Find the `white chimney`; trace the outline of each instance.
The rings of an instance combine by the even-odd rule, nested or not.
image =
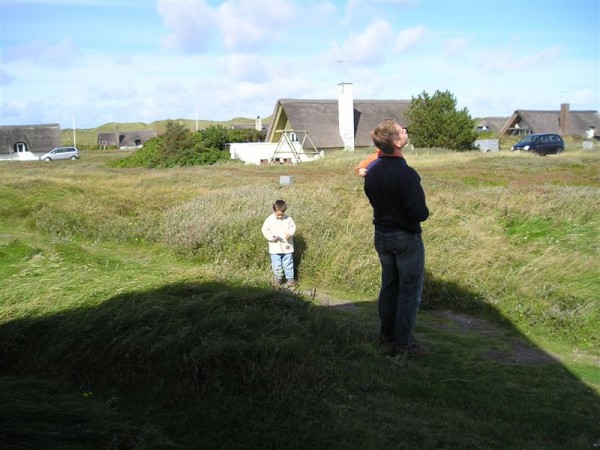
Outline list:
[[[344,144],[344,150],[354,151],[354,140],[354,111],[353,100],[352,83],[340,83],[338,86],[338,105],[339,127],[340,136]]]

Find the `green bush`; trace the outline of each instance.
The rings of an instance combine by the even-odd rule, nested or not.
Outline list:
[[[413,99],[406,113],[406,117],[410,122],[411,143],[417,147],[444,148],[454,150],[468,150],[472,148],[474,141],[478,138],[475,129],[475,122],[470,116],[466,108],[459,111],[456,108],[456,99],[449,91],[444,92],[436,91],[432,97],[426,91]]]
[[[229,155],[226,145],[231,142],[247,142],[259,140],[263,137],[259,131],[244,129],[228,129],[220,125],[211,126],[206,129],[194,133],[178,122],[168,122],[165,133],[158,137],[150,140],[144,146],[129,157],[111,162],[110,167],[130,167],[163,168],[202,165],[211,165],[221,160],[229,160]]]

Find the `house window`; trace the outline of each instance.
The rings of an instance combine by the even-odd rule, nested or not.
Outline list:
[[[19,142],[15,144],[14,145],[14,152],[16,153],[27,152],[29,151],[27,143],[23,142]]]
[[[297,136],[295,132],[290,132],[289,135],[291,141],[293,142],[297,142],[298,140]]]

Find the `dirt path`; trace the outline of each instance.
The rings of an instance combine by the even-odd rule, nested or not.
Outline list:
[[[547,352],[503,329],[499,326],[483,319],[449,311],[428,311],[420,316],[425,326],[441,330],[461,332],[477,332],[483,337],[508,343],[508,350],[502,351],[495,349],[491,349],[481,354],[484,358],[506,364],[529,365],[546,364],[559,362],[558,357]],[[324,292],[320,292],[316,290],[301,292],[301,294],[321,305],[356,314],[364,310],[355,302],[333,298]],[[600,358],[591,356],[577,350],[571,355],[573,359],[592,364],[600,367]]]

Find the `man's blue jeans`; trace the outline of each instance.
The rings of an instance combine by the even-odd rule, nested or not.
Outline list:
[[[378,309],[381,323],[380,338],[393,343],[400,348],[405,349],[415,345],[413,333],[422,296],[425,264],[425,252],[421,234],[414,234],[401,231],[385,232],[375,231],[374,244],[380,260],[382,272],[381,288],[378,300]]]
[[[273,273],[278,280],[281,281],[285,272],[286,281],[294,280],[294,268],[293,253],[288,253],[286,254],[270,254],[271,260]]]

